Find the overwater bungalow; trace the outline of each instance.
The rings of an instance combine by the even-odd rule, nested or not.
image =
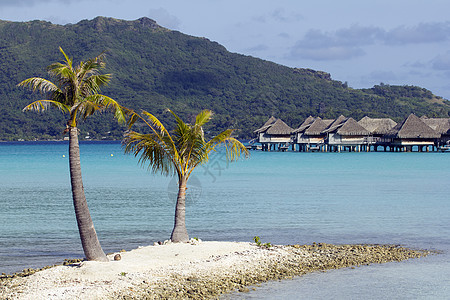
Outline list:
[[[257,135],[256,141],[261,144],[260,149],[267,151],[273,150],[286,151],[291,145],[293,152],[297,150],[302,152],[317,151],[325,152],[330,151],[334,152],[349,151],[377,151],[381,148],[385,151],[399,152],[410,151],[450,151],[450,118],[429,118],[425,117],[419,118],[412,113],[402,122],[398,124],[389,118],[371,118],[366,116],[359,121],[341,115],[337,119],[332,120],[309,116],[298,128],[294,130],[281,120],[272,116],[261,128],[254,131]],[[255,145],[249,148],[258,149]]]
[[[329,126],[331,127],[323,131],[327,133],[327,141],[330,151],[335,151],[339,152],[343,150],[360,152],[361,150],[370,151],[368,137],[370,133],[367,129],[360,125],[357,121],[352,118],[346,118],[345,121],[338,122],[333,126]],[[341,120],[346,117],[342,116]]]
[[[334,120],[322,120],[320,117],[314,118],[310,116],[300,126],[300,127],[293,131],[294,151],[297,144],[298,148],[298,151],[306,152],[311,151],[324,151],[326,133],[322,131],[329,127]]]
[[[410,114],[403,122],[398,124],[393,128],[384,136],[385,142],[385,152],[387,147],[389,147],[390,151],[413,151],[413,147],[417,147],[419,152],[433,150],[435,146],[435,141],[439,139],[441,135],[430,127],[421,119],[414,114]]]
[[[441,147],[450,144],[450,118],[429,118],[424,116],[420,118],[422,121],[439,134],[441,135],[439,139],[437,140],[436,145],[436,146]]]
[[[371,136],[380,138],[384,135],[388,133],[391,129],[397,125],[397,123],[391,119],[389,118],[371,118],[367,116],[365,116],[359,121],[358,122],[361,126],[368,130]]]
[[[293,136],[293,141],[296,142],[297,140],[297,134],[301,134],[303,134],[305,130],[309,128],[315,120],[317,118],[310,116],[309,117],[305,119],[305,120],[297,129],[293,130],[292,134],[294,137]],[[300,135],[300,139],[301,139],[301,135]]]
[[[369,147],[368,151],[371,151],[370,147],[373,146],[373,150],[376,151],[378,150],[378,145],[383,143],[383,136],[387,134],[391,129],[398,124],[390,118],[371,118],[365,115],[358,123],[364,128],[369,131],[369,135],[367,138],[367,146]]]
[[[258,134],[257,141],[262,144],[262,150],[267,151],[273,150],[277,150],[286,151],[291,143],[291,133],[293,129],[280,119],[278,119],[272,116],[262,127],[254,131],[254,132]]]

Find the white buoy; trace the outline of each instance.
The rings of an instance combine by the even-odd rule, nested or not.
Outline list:
[[[63,158],[65,158],[65,155],[62,155]]]

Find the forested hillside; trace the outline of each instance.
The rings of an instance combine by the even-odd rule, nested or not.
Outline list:
[[[136,109],[146,109],[164,120],[171,120],[163,109],[170,108],[187,120],[202,109],[209,108],[216,114],[208,130],[214,133],[225,128],[236,128],[240,138],[252,137],[252,131],[264,123],[272,115],[281,118],[292,127],[296,127],[309,115],[334,118],[341,114],[358,119],[365,115],[373,117],[391,117],[396,120],[400,120],[412,112],[419,116],[426,115],[430,117],[450,117],[450,102],[435,96],[429,91],[420,87],[379,85],[369,89],[358,90],[350,88],[341,82],[332,80],[328,73],[308,69],[290,68],[256,58],[228,52],[223,46],[204,38],[194,37],[160,27],[152,20],[144,18],[134,21],[127,21],[100,17],[92,20],[61,26],[42,21],[16,22],[0,21],[0,140],[35,139],[61,139],[65,123],[62,113],[53,110],[42,113],[22,112],[22,108],[31,101],[42,98],[16,86],[20,81],[33,76],[47,77],[46,68],[50,63],[63,60],[58,48],[62,47],[76,62],[96,56],[104,50],[107,54],[107,68],[105,72],[113,74],[113,78],[103,93],[115,99],[125,106]],[[111,116],[105,114],[91,119],[80,126],[82,139],[89,134],[91,139],[121,139],[124,128],[117,125]]]

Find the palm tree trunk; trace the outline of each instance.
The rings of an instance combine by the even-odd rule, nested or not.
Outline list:
[[[174,228],[171,235],[171,242],[188,242],[189,238],[186,227],[185,220],[185,215],[186,207],[185,203],[187,179],[183,175],[179,181],[179,189],[177,199],[175,214],[175,221]]]
[[[87,260],[108,261],[108,259],[103,251],[99,242],[89,210],[85,196],[81,173],[80,155],[78,137],[78,131],[77,127],[69,127],[69,158],[70,172],[72,191],[75,213],[83,249]]]

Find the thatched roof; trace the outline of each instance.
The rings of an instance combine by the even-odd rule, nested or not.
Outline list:
[[[332,119],[324,119],[323,121],[327,126],[328,127],[336,120]]]
[[[290,135],[293,130],[293,129],[280,119],[277,119],[270,127],[266,132],[267,134],[274,135]]]
[[[254,131],[256,133],[264,132],[269,129],[271,125],[273,125],[276,121],[278,119],[273,116],[271,116],[265,123],[262,127]]]
[[[304,133],[308,135],[321,135],[324,130],[334,121],[332,120],[323,120],[319,117],[314,120],[314,122],[308,127],[310,128],[306,129]]]
[[[309,116],[299,127],[292,132],[293,133],[297,133],[305,131],[306,129],[310,127],[313,122],[314,122],[315,118],[311,116]]]
[[[421,117],[421,120],[431,128],[440,134],[450,134],[450,118],[433,118]]]
[[[276,118],[273,116],[271,116],[266,123],[262,126],[267,126],[272,124],[276,122],[277,118]]]
[[[394,121],[388,118],[371,118],[366,116],[359,121],[358,122],[359,124],[366,129],[372,134],[376,134],[380,135],[388,133],[391,129],[397,125],[398,124]]]
[[[439,138],[440,134],[435,131],[427,125],[419,118],[413,114],[410,114],[403,122],[398,124],[392,129],[389,132],[386,136],[396,138],[407,138],[411,139],[418,138],[427,138],[425,139]]]
[[[344,124],[344,122],[348,119],[345,116],[341,115],[328,126],[323,132],[326,133],[335,131]]]
[[[336,132],[341,135],[354,136],[366,136],[370,134],[368,130],[367,130],[362,126],[354,119],[352,118],[348,118],[337,130]]]

